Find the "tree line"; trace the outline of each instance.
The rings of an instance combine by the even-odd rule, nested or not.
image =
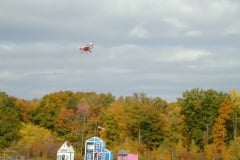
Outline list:
[[[169,159],[173,160],[206,159],[225,159],[234,160],[240,158],[240,132],[238,131],[240,126],[240,93],[234,89],[227,93],[221,92],[211,89],[204,90],[204,89],[195,88],[184,92],[175,102],[169,102],[159,97],[150,97],[143,93],[135,93],[131,96],[121,97],[117,98],[110,93],[81,92],[63,91],[47,94],[40,99],[26,100],[11,96],[4,92],[0,92],[0,158],[4,150],[8,149],[15,151],[19,154],[29,159],[55,159],[57,151],[63,142],[67,140],[72,143],[76,152],[76,159],[82,159],[84,152],[84,144],[85,140],[93,136],[98,136],[105,140],[107,144],[107,148],[113,151],[115,156],[119,150],[124,149],[138,154],[140,160]],[[105,129],[99,130],[98,126],[100,126]]]

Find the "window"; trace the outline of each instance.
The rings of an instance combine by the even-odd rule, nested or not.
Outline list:
[[[87,154],[87,160],[91,160],[91,154]]]
[[[87,144],[87,149],[88,153],[89,151],[93,151],[94,149],[94,144],[90,142],[88,143]]]
[[[100,149],[101,147],[100,143],[96,143],[96,149]]]
[[[101,160],[105,160],[106,155],[104,154],[106,153],[101,153],[100,157],[101,155]]]

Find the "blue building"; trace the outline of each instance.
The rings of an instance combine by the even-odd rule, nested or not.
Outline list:
[[[109,150],[105,148],[105,144],[106,144],[101,138],[97,137],[93,137],[91,138],[87,140],[86,139],[85,146],[85,151],[84,160],[113,160],[113,153]]]

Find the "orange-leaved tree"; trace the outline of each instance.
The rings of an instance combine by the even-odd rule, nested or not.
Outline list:
[[[219,111],[219,115],[216,117],[214,126],[213,127],[212,134],[213,138],[213,142],[218,146],[222,146],[224,143],[225,138],[227,134],[227,130],[225,124],[226,126],[226,121],[230,119],[231,117],[231,113],[233,112],[232,103],[230,97],[226,97],[224,101],[221,103],[218,113]]]

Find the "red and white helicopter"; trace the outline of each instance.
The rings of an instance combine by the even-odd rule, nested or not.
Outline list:
[[[88,42],[90,43],[87,43],[80,47],[79,49],[81,53],[91,53],[94,46],[94,43],[92,42]]]

